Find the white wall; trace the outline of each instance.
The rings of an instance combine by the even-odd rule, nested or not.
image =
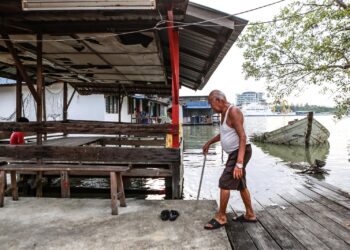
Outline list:
[[[104,121],[105,117],[105,103],[103,95],[98,95],[82,96],[76,93],[68,109],[68,119],[81,120],[95,120]],[[46,98],[47,120],[62,120],[63,100],[63,84],[55,84],[50,86],[46,87]],[[0,122],[2,118],[6,118],[15,112],[16,106],[16,96],[15,86],[0,86]],[[23,86],[24,109],[24,115],[31,121],[36,121],[36,106],[28,88]],[[74,91],[72,87],[68,87],[68,100]],[[16,118],[14,117],[12,121]]]
[[[104,121],[105,107],[104,95],[93,95],[83,96],[76,93],[69,107],[68,112],[68,119],[79,120],[89,120]],[[68,92],[68,96],[70,97],[73,90],[71,87]]]
[[[16,117],[15,118],[16,106],[16,94],[15,87],[13,86],[8,86],[4,87],[0,87],[0,121],[14,121]],[[27,118],[34,121],[36,118],[36,108],[34,105],[34,98],[29,93],[29,89],[25,86],[24,85],[22,89],[23,97],[23,102],[24,114],[25,112]]]
[[[9,86],[3,87],[5,86],[1,87],[0,88],[0,119],[2,122],[1,118],[6,118],[10,116],[15,112],[16,102],[14,88]]]
[[[131,114],[128,114],[128,98],[126,97],[124,97],[122,106],[121,115],[121,122],[131,122]],[[106,121],[119,121],[119,115],[118,113],[110,114],[105,112],[104,119]]]

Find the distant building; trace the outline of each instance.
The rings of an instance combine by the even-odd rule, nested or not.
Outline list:
[[[264,93],[260,92],[247,91],[237,95],[236,104],[236,106],[242,107],[243,104],[258,103],[262,104],[266,104],[266,100],[263,97]]]
[[[179,98],[181,104],[183,108],[183,123],[186,124],[196,125],[197,124],[212,124],[212,118],[213,112],[208,102],[208,96],[184,96]]]

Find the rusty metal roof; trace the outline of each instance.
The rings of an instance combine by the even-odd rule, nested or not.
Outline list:
[[[39,31],[43,32],[43,52],[44,74],[46,82],[53,82],[58,80],[68,82],[81,94],[116,94],[121,91],[129,95],[136,94],[155,94],[166,96],[171,96],[171,71],[167,31],[164,29],[164,22],[159,25],[159,29],[151,29],[165,17],[166,1],[157,1],[158,6],[157,10],[100,11],[44,11],[22,12],[17,5],[20,1],[14,0],[11,5],[0,4],[1,23],[13,41],[18,53],[30,76],[35,80],[36,66],[36,50],[35,33]],[[175,20],[180,27],[180,84],[195,90],[203,88],[221,61],[246,25],[247,21],[234,17],[221,18],[227,14],[196,4],[191,3],[187,5],[187,0],[176,0],[175,5]],[[3,41],[0,41],[0,77],[16,79],[16,72],[14,62]],[[188,25],[208,19],[213,20],[202,25]],[[147,29],[137,33],[126,33],[124,32]]]

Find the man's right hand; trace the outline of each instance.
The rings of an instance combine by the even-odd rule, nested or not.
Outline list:
[[[205,155],[207,155],[209,150],[210,144],[208,141],[202,148],[204,156]]]

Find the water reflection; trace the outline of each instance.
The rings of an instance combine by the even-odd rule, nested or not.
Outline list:
[[[350,184],[350,166],[349,162],[350,154],[350,117],[339,121],[334,121],[331,116],[316,117],[330,132],[329,144],[321,145],[317,147],[312,147],[307,151],[302,147],[293,147],[285,145],[253,144],[253,155],[247,167],[247,180],[252,196],[262,198],[270,195],[274,193],[293,193],[297,187],[301,188],[305,181],[304,175],[297,174],[301,169],[295,168],[292,164],[296,165],[300,163],[307,165],[314,163],[315,159],[321,160],[326,162],[326,167],[329,171],[329,175],[321,175],[320,178],[345,190],[349,190]],[[219,132],[219,126],[185,126],[183,130],[185,146],[183,158],[184,162],[184,199],[195,199],[197,194],[203,162],[203,156],[201,152],[202,145]],[[203,178],[203,183],[201,193],[201,199],[219,199],[218,180],[223,170],[222,154],[220,142],[211,147],[208,155]],[[245,122],[246,133],[249,137],[254,133],[260,133],[276,129],[287,124],[289,120],[292,120],[299,117],[246,117]],[[231,192],[230,206],[240,209],[244,208],[239,195],[237,192]],[[224,163],[228,157],[224,152]]]
[[[277,157],[286,162],[290,162],[297,163],[305,162],[310,164],[314,163],[316,159],[326,161],[329,153],[329,143],[313,147],[306,148],[303,146],[297,146],[279,145],[267,143],[255,142],[254,143],[257,147],[261,148],[263,152],[275,157]]]

